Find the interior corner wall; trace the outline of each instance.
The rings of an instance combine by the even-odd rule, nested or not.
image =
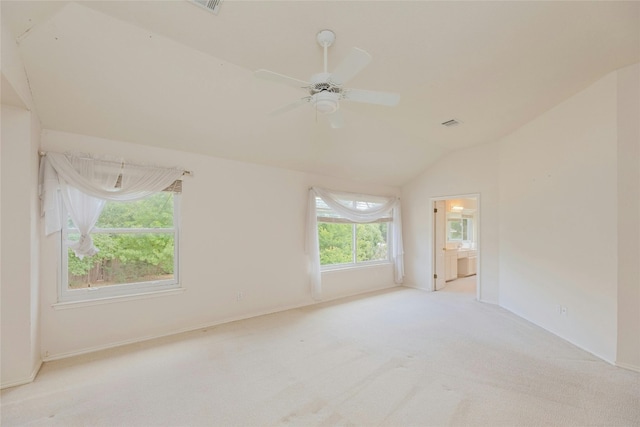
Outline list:
[[[432,288],[432,254],[430,250],[432,215],[430,198],[464,194],[481,193],[481,266],[482,300],[494,302],[611,363],[640,371],[640,210],[640,64],[610,74],[495,143],[458,151],[443,158],[417,178],[403,187],[403,199],[407,284],[427,290]]]
[[[86,306],[56,307],[60,251],[60,233],[43,237],[41,257],[42,283],[41,311],[42,321],[42,350],[46,361],[142,340],[313,303],[307,270],[308,264],[304,248],[306,211],[309,187],[315,185],[338,190],[377,195],[400,195],[400,188],[367,184],[172,150],[49,130],[42,133],[42,149],[60,152],[72,150],[101,154],[117,155],[130,161],[183,167],[194,172],[194,176],[185,178],[181,200],[180,255],[180,280],[185,290],[181,293],[147,299],[115,300],[110,303]],[[389,264],[323,273],[323,300],[396,286],[393,280],[393,265]],[[243,298],[239,301],[237,292],[242,292]]]
[[[616,359],[618,265],[617,190],[617,74],[612,73],[500,140],[500,230],[500,305],[611,363]]]
[[[35,111],[27,76],[18,49],[15,39],[10,29],[10,25],[6,24],[4,16],[0,16],[2,24],[0,27],[1,35],[0,40],[1,46],[0,50],[1,60],[2,74],[6,82],[11,84],[11,90],[15,92],[20,99],[30,111]]]
[[[29,382],[34,378],[41,363],[40,352],[39,303],[39,270],[38,266],[39,246],[39,234],[37,192],[37,175],[38,162],[37,149],[39,142],[39,123],[32,113],[24,109],[3,105],[1,109],[2,123],[1,132],[0,159],[1,187],[0,192],[1,264],[0,281],[1,303],[1,374],[0,383],[2,388]]]
[[[34,106],[25,70],[15,40],[2,16],[1,43],[2,84],[3,100],[10,99],[16,106],[2,104],[1,113],[0,175],[0,263],[1,327],[2,345],[0,351],[0,388],[31,382],[42,364],[40,346],[41,337],[39,304],[40,290],[39,258],[40,248],[38,188],[37,184],[39,159],[38,152],[40,141],[40,122]]]
[[[617,104],[618,114],[618,254],[618,331],[617,364],[640,372],[640,119],[640,63],[618,70]]]
[[[485,302],[498,303],[499,284],[498,279],[498,223],[499,219],[498,200],[498,144],[492,143],[454,152],[441,159],[421,175],[402,188],[403,225],[404,232],[406,285],[426,290],[433,290],[433,267],[432,238],[433,211],[430,198],[471,194],[480,194],[479,258],[480,300]]]
[[[30,218],[30,285],[31,355],[32,371],[30,377],[34,379],[42,364],[41,349],[40,298],[40,247],[41,243],[40,232],[41,225],[40,221],[39,176],[40,155],[39,157],[41,130],[41,123],[36,114],[30,111],[30,135],[29,170]]]

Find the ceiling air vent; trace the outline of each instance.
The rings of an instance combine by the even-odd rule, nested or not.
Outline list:
[[[191,2],[212,12],[217,15],[219,11],[222,0],[191,0]]]
[[[440,123],[446,127],[454,127],[460,125],[462,122],[456,119],[453,119]]]

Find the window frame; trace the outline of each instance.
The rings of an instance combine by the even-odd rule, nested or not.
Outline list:
[[[351,262],[320,265],[320,271],[326,271],[357,268],[370,266],[392,264],[391,252],[392,254],[391,245],[393,229],[393,217],[387,217],[371,222],[354,222],[336,214],[331,216],[316,216],[317,227],[315,233],[319,232],[319,225],[323,223],[330,224],[351,224],[352,253]],[[375,224],[378,223],[387,223],[386,241],[387,247],[387,255],[385,259],[358,261],[357,242],[357,225],[362,224]],[[359,203],[374,203],[378,202],[374,196],[355,199],[345,198],[342,200],[352,202],[355,207]],[[316,195],[316,215],[318,207],[318,200],[323,200]]]
[[[174,234],[174,269],[173,278],[169,279],[140,282],[125,283],[77,289],[69,289],[68,254],[68,234],[77,230],[77,228],[69,228],[68,221],[63,221],[62,228],[60,235],[61,272],[58,282],[58,302],[61,303],[89,301],[110,298],[125,297],[167,291],[181,288],[180,273],[179,241],[181,218],[181,192],[171,192],[173,196],[173,227],[169,228],[94,228],[91,234],[140,234]],[[62,218],[69,218],[63,203],[62,210]]]

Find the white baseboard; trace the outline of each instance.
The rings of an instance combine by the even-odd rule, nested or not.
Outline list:
[[[324,300],[320,301],[289,306],[271,310],[267,310],[247,315],[236,316],[198,325],[179,329],[164,333],[154,334],[132,339],[114,342],[108,344],[85,348],[80,350],[55,354],[46,356],[43,360],[46,362],[68,358],[101,351],[137,343],[184,333],[213,327],[228,323],[251,318],[304,307],[324,302]]]
[[[38,362],[36,367],[34,368],[29,377],[22,379],[4,383],[0,384],[0,389],[4,389],[18,386],[28,384],[33,382],[39,371],[42,365],[43,361],[42,360]]]
[[[629,364],[622,362],[617,362],[616,361],[615,366],[625,369],[640,373],[640,366],[637,366]]]
[[[403,287],[415,289],[428,292],[433,292],[433,290],[417,286],[418,285],[410,284],[405,284],[403,283],[402,285]]]
[[[191,326],[164,333],[149,335],[142,337],[96,346],[74,351],[43,356],[43,361],[46,362],[68,358],[110,349],[151,340],[213,327],[228,323],[281,312],[310,306],[329,302],[337,300],[393,288],[398,287],[397,285],[393,285],[372,289],[347,295],[343,295],[317,301],[286,306],[227,318],[195,326]]]
[[[614,366],[618,366],[615,362],[577,343],[566,337],[561,335],[555,331],[549,329],[526,317],[504,306],[499,304],[498,306],[509,312],[530,323],[550,333],[574,346],[586,352],[607,363]]]

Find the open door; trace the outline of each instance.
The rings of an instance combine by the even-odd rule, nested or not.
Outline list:
[[[463,195],[433,198],[431,200],[433,212],[432,258],[433,284],[432,290],[437,291],[443,290],[458,293],[476,293],[476,300],[481,300],[481,286],[479,273],[480,239],[480,194],[467,194]]]
[[[445,200],[438,200],[434,202],[434,246],[433,250],[434,256],[434,290],[439,290],[445,287],[445,268],[446,234],[446,219]]]

